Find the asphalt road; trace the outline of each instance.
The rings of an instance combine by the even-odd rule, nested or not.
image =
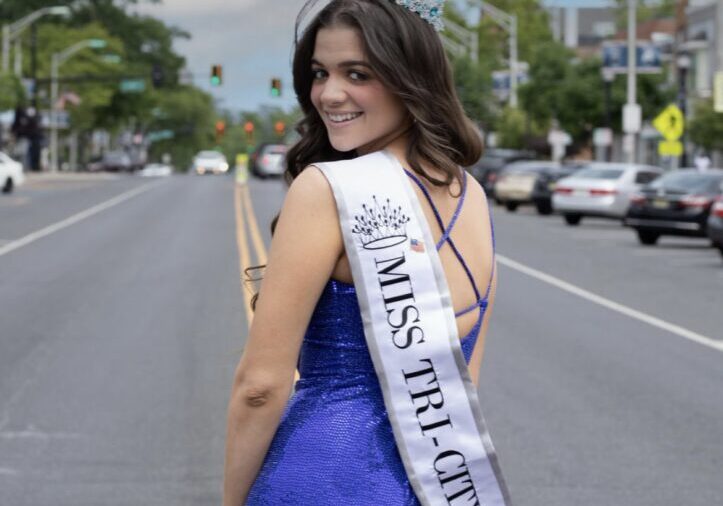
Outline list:
[[[129,177],[88,177],[34,180],[11,196],[0,196],[0,506],[220,505],[226,403],[232,374],[246,337],[245,299],[241,288],[239,255],[252,265],[264,256],[258,249],[269,242],[268,224],[280,206],[284,190],[280,181],[251,181],[252,214],[240,203],[231,177],[178,177],[154,181]],[[640,247],[633,233],[612,222],[590,219],[577,228],[565,226],[559,217],[539,217],[526,209],[514,214],[495,208],[499,261],[499,288],[485,355],[479,396],[516,506],[707,506],[723,504],[723,310],[723,263],[718,253],[699,240],[663,239],[656,248]],[[239,241],[237,210],[241,210],[246,228]],[[261,233],[254,242],[254,224]]]

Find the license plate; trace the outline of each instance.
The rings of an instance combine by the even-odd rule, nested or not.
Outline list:
[[[669,202],[665,200],[661,199],[654,199],[652,203],[653,207],[660,209],[667,209],[669,206]]]

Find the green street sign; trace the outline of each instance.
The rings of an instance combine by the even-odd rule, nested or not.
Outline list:
[[[144,79],[125,79],[120,82],[120,91],[123,93],[140,93],[144,91],[146,87]]]
[[[175,134],[173,130],[161,130],[159,131],[151,132],[146,135],[146,138],[149,143],[157,142],[162,140],[166,140],[174,138]]]

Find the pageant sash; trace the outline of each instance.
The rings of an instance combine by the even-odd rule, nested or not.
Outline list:
[[[351,160],[316,164],[326,176],[334,193],[346,250],[359,300],[366,338],[380,384],[397,445],[410,481],[419,500],[423,506],[462,505],[500,506],[510,504],[507,490],[498,466],[495,452],[484,424],[475,388],[470,378],[459,340],[450,294],[435,244],[419,202],[396,158],[387,152],[378,152]]]

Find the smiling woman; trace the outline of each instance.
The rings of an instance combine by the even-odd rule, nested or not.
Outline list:
[[[229,404],[224,505],[413,506],[452,503],[456,498],[497,506],[508,505],[508,496],[482,418],[475,390],[496,285],[492,228],[483,189],[460,168],[476,161],[482,149],[479,135],[460,105],[437,29],[441,21],[441,0],[332,0],[314,17],[298,39],[293,65],[294,87],[305,117],[297,128],[302,138],[287,154],[287,179],[291,184],[278,217],[246,347],[237,368]],[[289,401],[296,367],[301,376]]]

